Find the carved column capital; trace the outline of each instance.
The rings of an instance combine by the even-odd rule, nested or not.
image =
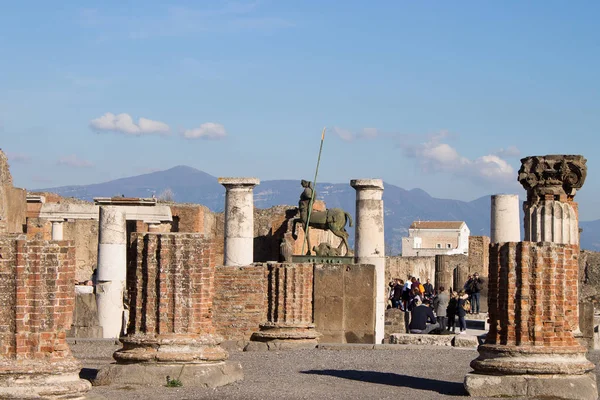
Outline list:
[[[532,156],[521,159],[522,164],[518,174],[518,180],[527,191],[527,202],[531,203],[535,203],[542,199],[567,200],[572,200],[577,192],[584,184],[587,173],[586,159],[580,155],[547,155],[543,156]]]

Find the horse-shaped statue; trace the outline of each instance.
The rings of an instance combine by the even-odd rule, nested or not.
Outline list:
[[[346,246],[346,255],[352,254],[348,242],[349,235],[345,228],[347,222],[349,222],[349,227],[353,227],[353,222],[350,214],[339,208],[333,208],[323,211],[313,211],[310,215],[310,220],[309,227],[324,230],[329,230],[336,236],[342,239],[337,249],[341,255],[342,244]],[[304,213],[300,213],[301,217],[294,219],[292,231],[294,239],[297,239],[296,226],[298,222],[302,223],[303,229],[306,225],[306,216]],[[308,246],[308,250],[307,255],[310,255],[312,248],[309,235],[306,235]]]

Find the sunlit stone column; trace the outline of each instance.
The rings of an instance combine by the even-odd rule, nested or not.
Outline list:
[[[126,220],[124,208],[112,206],[101,206],[99,213],[98,265],[97,272],[96,299],[97,303],[99,324],[103,329],[103,338],[116,338],[120,336],[123,319],[123,297],[126,279]]]
[[[517,194],[499,194],[491,196],[491,221],[490,230],[491,234],[490,239],[490,243],[507,242],[520,242],[520,227],[519,198]]]
[[[385,259],[384,214],[384,207],[382,198],[384,187],[381,179],[356,179],[349,182],[356,191],[356,217],[355,242],[355,256],[357,264],[371,264],[376,266],[376,310],[375,333],[375,344],[382,343],[384,336],[384,325],[386,302]]]
[[[51,238],[53,240],[63,240],[63,228],[64,220],[60,219],[62,220],[52,220],[51,223],[52,223]]]
[[[253,195],[253,188],[261,182],[256,178],[219,178],[218,182],[226,188],[225,221],[224,266],[245,266],[253,263],[254,230],[253,219],[254,208]]]

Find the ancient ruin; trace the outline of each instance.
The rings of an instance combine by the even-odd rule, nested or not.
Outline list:
[[[596,399],[598,395],[594,366],[586,357],[587,349],[574,337],[579,330],[578,299],[579,245],[573,234],[578,231],[576,213],[577,205],[573,201],[577,189],[582,187],[586,175],[585,160],[582,156],[553,156],[523,158],[519,179],[529,194],[525,203],[525,238],[530,241],[493,243],[490,248],[489,279],[489,312],[490,328],[484,344],[478,347],[479,357],[470,364],[475,371],[465,377],[465,387],[471,396],[509,396],[548,397],[564,399]]]

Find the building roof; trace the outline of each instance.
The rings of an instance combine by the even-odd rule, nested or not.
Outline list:
[[[411,225],[409,229],[460,229],[465,222],[463,221],[414,221]]]

